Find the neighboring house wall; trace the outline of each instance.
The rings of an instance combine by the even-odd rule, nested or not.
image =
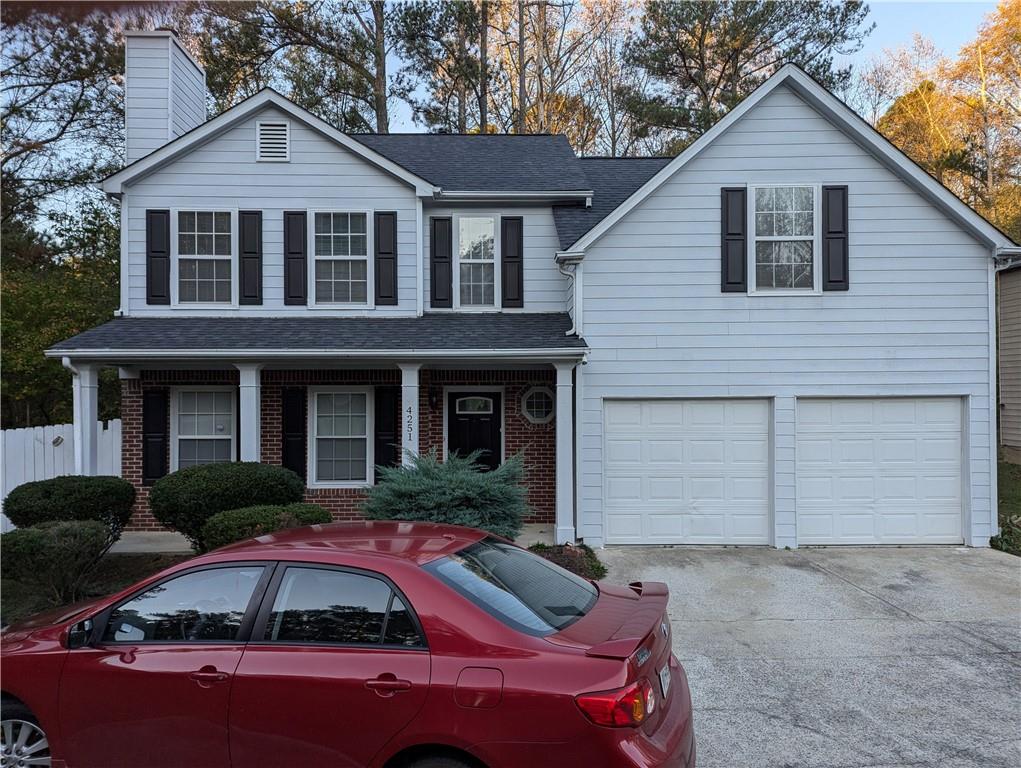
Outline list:
[[[965,542],[982,544],[990,535],[990,252],[784,86],[779,87],[588,249],[584,261],[584,336],[591,350],[584,372],[581,486],[578,534],[591,544],[604,541],[603,402],[605,398],[766,398],[772,402],[772,456],[773,544],[796,544],[795,429],[797,396],[953,395],[968,399],[964,449]],[[795,296],[768,296],[721,292],[721,187],[753,183],[816,183],[849,185],[850,291]]]
[[[999,349],[999,396],[1000,444],[1021,449],[1021,267],[998,275]]]
[[[454,217],[454,248],[457,242],[457,215],[468,215],[519,216],[523,218],[524,308],[507,311],[542,312],[562,312],[566,310],[565,297],[567,278],[560,274],[553,257],[559,245],[551,207],[480,206],[472,207],[425,207],[423,215],[425,263],[423,293],[425,310],[430,311],[430,291],[431,277],[429,268],[430,236],[429,218],[434,217]],[[499,270],[500,256],[497,252],[496,266]],[[501,309],[498,301],[495,309]]]
[[[131,185],[125,196],[128,260],[128,310],[130,314],[200,314],[245,316],[270,313],[401,314],[417,313],[416,266],[418,243],[416,227],[416,200],[414,190],[294,119],[269,108]],[[253,306],[200,308],[187,305],[146,305],[146,246],[145,213],[146,209],[219,210],[259,210],[263,212],[263,304]],[[343,211],[397,211],[398,280],[398,305],[376,308],[313,307],[311,291],[308,305],[284,305],[283,212],[309,210]],[[256,162],[256,122],[269,118],[290,121],[290,162]],[[237,284],[237,223],[233,224],[234,272]],[[309,239],[308,270],[313,273],[313,243]]]

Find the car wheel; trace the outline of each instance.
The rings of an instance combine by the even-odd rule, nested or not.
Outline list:
[[[51,764],[51,754],[46,736],[38,721],[24,705],[4,702],[0,716],[0,768],[25,768],[40,766],[48,768]]]

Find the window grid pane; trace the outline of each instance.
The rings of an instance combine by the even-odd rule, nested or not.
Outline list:
[[[315,267],[315,291],[317,303],[365,303],[367,299],[367,262],[360,260],[317,259]]]
[[[495,220],[491,217],[460,217],[458,225],[459,238],[458,243],[460,292],[460,302],[462,306],[493,306],[495,302]]]
[[[343,212],[325,213],[321,212],[314,215],[314,225],[315,253],[317,257],[344,256],[367,257],[367,216],[363,213],[349,213]]]
[[[232,436],[234,428],[233,398],[228,391],[179,391],[178,398],[177,433],[178,437],[178,469],[209,463],[227,462],[232,460]]]
[[[814,286],[813,271],[813,242],[805,240],[793,240],[789,241],[756,241],[756,287],[761,288],[805,288],[810,289]]]
[[[316,394],[315,406],[316,480],[322,482],[367,482],[368,421],[367,417],[368,399],[364,393],[333,392]]]
[[[754,220],[755,244],[755,267],[756,289],[812,289],[814,285],[814,262],[815,204],[813,187],[780,186],[780,187],[756,188]]]

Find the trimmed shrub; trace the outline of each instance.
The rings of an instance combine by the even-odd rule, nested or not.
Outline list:
[[[3,578],[38,584],[50,592],[58,605],[75,601],[81,597],[84,585],[108,548],[108,529],[103,523],[96,521],[59,521],[41,523],[31,527],[19,528],[4,534],[0,539],[0,572]]]
[[[329,523],[332,519],[328,511],[322,507],[314,504],[297,503],[286,505],[268,505],[254,506],[221,512],[210,517],[203,527],[201,534],[202,544],[208,551],[245,539],[284,529],[308,525]]]
[[[152,514],[163,525],[178,531],[188,538],[197,552],[203,552],[202,528],[213,515],[224,511],[259,505],[282,505],[301,501],[304,490],[304,481],[292,471],[279,466],[248,462],[228,462],[202,465],[186,468],[167,475],[153,483],[149,497]]]
[[[97,521],[107,528],[108,547],[119,538],[131,515],[136,493],[131,483],[121,478],[112,476],[76,476],[68,475],[23,484],[12,490],[4,502],[4,512],[19,529],[47,522],[68,521]]]
[[[591,548],[584,544],[574,545],[549,545],[538,543],[529,547],[530,551],[585,579],[598,580],[604,578],[607,572],[605,567]]]
[[[370,489],[362,510],[368,519],[420,521],[459,525],[482,529],[509,539],[515,538],[521,530],[522,520],[528,512],[525,489],[521,484],[523,476],[523,463],[520,456],[514,456],[493,471],[485,471],[477,462],[478,452],[463,458],[454,454],[441,463],[433,450],[428,454],[415,456],[411,467],[380,467],[381,481]]]

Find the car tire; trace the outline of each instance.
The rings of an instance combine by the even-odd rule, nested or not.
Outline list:
[[[38,720],[27,707],[20,703],[11,701],[4,701],[0,707],[0,753],[4,758],[4,763],[15,768],[25,764],[20,762],[20,758],[46,758],[46,762],[34,762],[30,765],[49,766],[50,750],[45,733]],[[23,729],[27,730],[23,747],[15,748]]]

